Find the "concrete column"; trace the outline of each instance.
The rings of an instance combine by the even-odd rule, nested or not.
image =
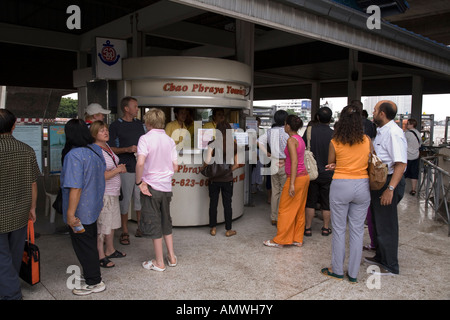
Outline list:
[[[321,86],[319,82],[314,82],[312,83],[311,94],[311,120],[313,120],[316,114],[320,108],[320,97],[321,99],[320,92]]]
[[[139,57],[143,56],[145,38],[145,34],[141,31],[138,30],[139,22],[139,15],[140,14],[136,13],[133,15],[132,26],[133,35],[132,44],[132,56],[135,57]]]
[[[412,95],[411,114],[411,118],[413,118],[417,120],[418,124],[417,130],[419,130],[420,132],[421,126],[422,104],[423,102],[423,77],[419,76],[413,76],[412,79]]]
[[[361,101],[362,83],[362,64],[358,62],[358,50],[349,49],[348,72],[348,104],[353,100]]]
[[[5,109],[6,107],[6,86],[0,86],[0,109]]]
[[[253,114],[254,78],[254,24],[241,20],[236,20],[236,57],[237,61],[244,63],[250,66],[252,74],[251,78],[251,82],[249,98],[250,102],[250,111],[249,115],[252,116]]]

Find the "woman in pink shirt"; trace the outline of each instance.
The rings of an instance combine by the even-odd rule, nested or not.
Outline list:
[[[303,124],[302,120],[296,115],[290,115],[286,118],[285,129],[289,136],[285,150],[286,157],[285,168],[287,179],[284,185],[280,199],[278,216],[277,231],[277,235],[271,240],[264,241],[264,245],[271,247],[276,247],[280,248],[284,245],[289,245],[302,246],[305,224],[305,207],[309,184],[309,177],[304,164],[304,160],[305,144],[303,140],[298,134],[298,130],[300,130]]]
[[[166,244],[168,254],[167,261],[168,265],[172,267],[177,266],[177,258],[174,254],[171,217],[170,216],[170,203],[172,196],[172,187],[171,180],[174,172],[178,170],[176,146],[172,138],[167,135],[164,130],[165,122],[165,114],[161,109],[152,108],[144,116],[145,124],[148,130],[146,134],[140,137],[137,148],[136,183],[139,187],[141,191],[141,204],[142,204],[140,225],[139,227],[143,234],[151,237],[153,242],[156,257],[152,260],[144,261],[142,265],[145,269],[160,271],[165,271],[165,264],[163,254],[163,237]]]

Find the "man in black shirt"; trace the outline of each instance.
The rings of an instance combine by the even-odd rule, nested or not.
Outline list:
[[[306,218],[304,236],[311,236],[311,225],[315,212],[316,204],[320,202],[323,218],[322,236],[327,236],[331,233],[331,229],[329,227],[330,219],[329,196],[329,191],[333,173],[332,171],[326,171],[325,167],[328,163],[328,157],[329,145],[333,135],[333,130],[329,127],[332,117],[332,112],[330,108],[326,107],[321,107],[315,116],[317,121],[308,127],[303,136],[306,146],[307,144],[307,131],[311,130],[310,150],[314,154],[317,164],[319,174],[316,180],[311,181],[309,186],[305,212]]]
[[[136,119],[139,109],[137,100],[131,97],[124,97],[121,102],[121,109],[123,113],[122,117],[112,123],[109,128],[110,138],[108,143],[115,154],[117,154],[120,160],[119,162],[126,165],[127,172],[121,175],[121,188],[123,197],[120,203],[120,207],[122,222],[122,233],[120,237],[120,243],[126,246],[130,244],[128,228],[128,211],[132,197],[134,200],[134,208],[136,212],[136,217],[139,227],[141,209],[140,196],[140,190],[135,184],[135,174],[137,146],[139,139],[145,132],[144,125],[140,120]],[[138,228],[135,236],[143,236]]]

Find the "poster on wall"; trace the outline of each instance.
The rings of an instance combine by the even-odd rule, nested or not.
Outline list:
[[[41,174],[43,172],[42,163],[42,134],[43,130],[42,125],[16,125],[16,126],[13,132],[13,137],[20,141],[25,143],[35,150],[36,158]]]
[[[103,79],[122,80],[122,60],[127,57],[127,45],[126,40],[114,39],[108,38],[104,38],[96,37],[96,79]]]
[[[66,140],[65,138],[64,125],[53,125],[48,128],[49,146],[49,159],[50,171],[49,169],[50,174],[60,174],[62,169],[61,160],[61,156]]]

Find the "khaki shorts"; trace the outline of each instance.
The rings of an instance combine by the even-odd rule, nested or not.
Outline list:
[[[121,186],[123,197],[122,201],[120,201],[120,211],[122,215],[127,214],[129,210],[131,201],[133,199],[134,210],[137,211],[141,210],[140,191],[139,187],[135,185],[135,173],[128,172],[120,174],[121,182]]]
[[[172,234],[172,220],[170,214],[170,204],[172,196],[172,192],[164,192],[155,190],[148,186],[149,191],[153,195],[150,197],[141,193],[141,218],[139,227],[143,234],[152,238],[153,239],[157,239],[162,238],[163,235],[168,235]]]

